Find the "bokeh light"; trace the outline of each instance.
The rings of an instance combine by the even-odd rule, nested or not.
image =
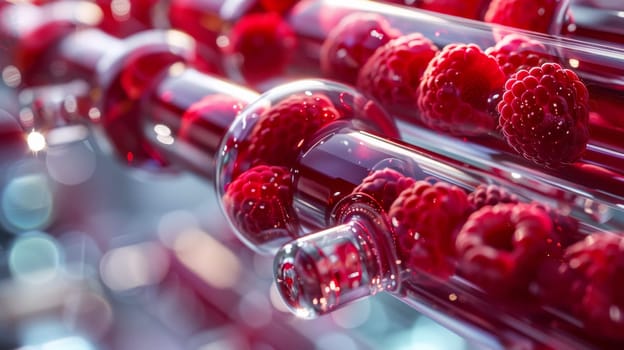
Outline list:
[[[265,294],[264,294],[259,291],[252,291],[243,295],[238,306],[238,311],[240,319],[249,326],[255,328],[260,328],[266,326],[271,322],[272,318],[271,306]]]
[[[85,182],[93,176],[96,168],[96,158],[92,147],[85,141],[73,142],[48,148],[46,156],[46,165],[49,175],[56,181],[65,185],[77,185]]]
[[[369,299],[363,299],[337,310],[331,313],[331,316],[337,326],[347,329],[357,328],[367,322],[371,313],[371,303]]]
[[[18,232],[44,228],[48,224],[52,217],[53,209],[53,194],[46,177],[41,174],[26,174],[19,175],[8,182],[3,191],[1,201],[1,210],[5,225],[8,229]]]
[[[29,148],[31,151],[36,153],[41,151],[45,149],[47,144],[44,135],[37,131],[31,131],[27,136],[27,144]]]
[[[29,232],[17,238],[14,242],[9,253],[9,268],[13,277],[19,280],[35,284],[42,284],[48,282],[53,279],[58,275],[61,265],[63,257],[60,247],[54,238],[43,232]]]
[[[176,239],[174,243],[174,250],[177,257],[182,264],[209,285],[216,288],[223,289],[231,288],[236,285],[240,277],[242,269],[238,258],[231,250],[205,232],[198,230],[188,230],[181,233]]]
[[[358,346],[352,338],[347,335],[343,333],[335,332],[331,332],[321,336],[315,341],[315,345],[316,349],[320,350],[329,349],[352,350],[358,350]]]
[[[113,249],[107,252],[103,257],[100,266],[100,272],[103,282],[111,289],[115,291],[125,291],[137,288],[156,284],[162,280],[166,273],[169,267],[168,258],[163,248],[156,243],[146,242]]]

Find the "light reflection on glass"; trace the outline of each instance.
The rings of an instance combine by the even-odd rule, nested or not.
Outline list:
[[[17,238],[14,242],[9,253],[9,268],[13,277],[19,280],[35,284],[40,284],[48,282],[55,278],[58,274],[62,259],[62,253],[54,238],[42,232],[29,232]]]

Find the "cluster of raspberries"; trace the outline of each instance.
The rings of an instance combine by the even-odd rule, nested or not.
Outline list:
[[[620,310],[624,310],[624,287],[619,283],[624,277],[624,235],[601,232],[583,235],[576,220],[542,204],[522,202],[514,195],[497,185],[481,185],[469,192],[447,182],[415,180],[404,176],[397,171],[387,168],[371,172],[354,191],[367,194],[376,199],[386,211],[394,232],[396,251],[401,264],[416,280],[420,274],[444,280],[452,276],[460,276],[493,298],[520,304],[525,303],[554,307],[578,318],[591,334],[619,341],[623,340],[624,328],[624,317],[618,317]]]
[[[476,137],[487,135],[505,139],[506,143],[527,159],[547,167],[559,167],[573,163],[582,157],[589,138],[589,100],[587,88],[574,72],[561,66],[556,55],[539,42],[518,34],[509,34],[500,29],[496,36],[500,39],[495,45],[484,50],[475,44],[452,43],[440,48],[428,38],[419,33],[402,34],[380,15],[356,13],[346,17],[331,32],[323,44],[320,58],[322,71],[325,75],[357,86],[362,92],[375,99],[395,115],[413,121],[431,129],[462,137],[469,136]],[[493,2],[503,6],[504,1]]]

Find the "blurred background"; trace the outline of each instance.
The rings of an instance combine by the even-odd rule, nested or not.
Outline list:
[[[16,128],[15,117],[28,118],[15,102],[18,97],[9,88],[12,79],[5,75],[0,90],[0,126],[3,143],[0,153],[0,349],[42,350],[171,349],[259,349],[433,349],[456,350],[473,348],[470,344],[390,296],[383,293],[316,320],[298,320],[287,311],[272,285],[272,259],[255,254],[236,239],[228,227],[217,204],[212,185],[188,173],[156,174],[130,169],[117,163],[103,137],[89,130],[72,130],[73,135],[84,135],[71,142],[45,147],[38,134],[25,135]]]

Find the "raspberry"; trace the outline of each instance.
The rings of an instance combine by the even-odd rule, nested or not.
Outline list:
[[[507,77],[509,77],[514,73],[522,69],[529,69],[547,62],[554,62],[555,56],[549,54],[546,47],[540,42],[519,34],[508,34],[494,46],[485,50],[486,54],[494,57]]]
[[[495,205],[501,203],[518,203],[518,199],[515,195],[510,193],[503,188],[496,185],[489,184],[491,185],[480,185],[472,192],[468,196],[468,200],[473,207],[475,211],[487,205]]]
[[[621,341],[624,339],[624,286],[621,282],[624,278],[624,239],[622,235],[602,232],[588,235],[585,239],[569,247],[564,256],[564,264],[558,269],[558,278],[569,283],[555,286],[561,288],[562,293],[572,294],[569,303],[573,313],[583,321],[584,326],[590,333],[600,337],[607,337]]]
[[[323,94],[302,95],[293,95],[281,101],[262,113],[259,120],[253,128],[248,137],[249,143],[247,148],[241,150],[243,157],[241,166],[263,164],[277,165],[289,167],[293,164],[301,149],[312,135],[323,126],[339,118],[340,114],[329,99]]]
[[[492,294],[497,295],[525,295],[529,290],[529,284],[535,279],[537,268],[541,260],[547,256],[548,244],[552,230],[552,223],[547,213],[537,205],[522,203],[510,203],[484,207],[470,215],[458,234],[455,242],[457,253],[460,258],[460,271],[465,277]]]
[[[556,18],[559,10],[559,7],[563,2],[559,0],[492,0],[484,16],[484,22],[500,24],[516,28],[544,33],[548,33],[553,22],[559,19]]]
[[[232,63],[246,81],[256,83],[274,77],[282,73],[291,60],[296,44],[296,37],[294,32],[288,24],[278,13],[273,12],[255,13],[246,15],[236,22],[229,35],[229,44],[224,47],[224,51],[232,56],[227,61],[230,65]]]
[[[485,5],[484,0],[388,0],[383,2],[405,5],[431,11],[450,15],[473,19],[480,19]]]
[[[321,69],[324,75],[347,83],[355,84],[359,70],[365,63],[375,50],[389,41],[400,36],[400,32],[392,27],[382,16],[376,14],[354,13],[344,18],[336,27],[331,30],[322,45],[320,55],[320,61]]]
[[[420,33],[414,33],[394,39],[377,49],[360,70],[357,81],[358,88],[363,92],[368,94],[387,106],[402,110],[413,110],[415,105],[416,93],[422,75],[428,63],[438,52],[437,47]]]
[[[270,11],[276,12],[280,14],[284,14],[294,6],[299,0],[260,0],[260,3],[265,10]]]
[[[293,216],[290,212],[292,205],[292,185],[291,174],[287,168],[277,166],[259,165],[246,171],[227,186],[222,200],[225,212],[236,227],[254,244],[262,244],[281,236],[288,236],[292,232],[297,232],[293,228]]]
[[[362,192],[367,194],[379,201],[379,203],[384,210],[388,211],[394,201],[402,191],[412,185],[416,181],[413,179],[405,176],[399,172],[390,168],[384,168],[384,169],[371,172],[353,191],[353,193]]]
[[[574,162],[582,156],[589,138],[588,130],[589,124],[588,90],[574,72],[563,68],[555,63],[546,63],[539,67],[535,67],[529,70],[522,70],[513,75],[506,83],[503,98],[497,106],[500,113],[499,124],[509,145],[529,160],[550,167],[556,167]]]
[[[224,94],[213,94],[206,96],[199,101],[190,106],[184,113],[181,119],[181,123],[178,136],[185,139],[191,139],[207,145],[213,144],[210,149],[216,149],[217,146],[214,138],[207,137],[207,130],[217,133],[224,131],[216,129],[214,125],[228,126],[233,122],[235,118],[246,105],[246,103],[233,96]]]
[[[397,237],[397,252],[405,267],[413,271],[425,271],[441,278],[448,278],[454,271],[452,238],[457,228],[466,218],[470,209],[466,193],[458,187],[445,182],[437,182],[433,184],[425,181],[417,181],[402,192],[390,207],[388,214]]]
[[[417,7],[422,9],[436,12],[451,15],[472,19],[480,19],[482,11],[484,10],[484,0],[419,0]]]
[[[540,203],[534,203],[544,210],[548,214],[551,219],[553,226],[551,247],[550,251],[552,256],[559,257],[563,252],[562,250],[582,239],[583,235],[579,230],[579,223],[575,218],[565,215],[558,210],[555,209]]]
[[[419,88],[417,101],[422,121],[432,129],[439,130],[458,135],[471,136],[484,134],[494,130],[496,126],[495,107],[493,101],[503,89],[505,77],[494,58],[487,55],[477,46],[473,44],[449,44],[434,58],[430,62],[423,75]]]

